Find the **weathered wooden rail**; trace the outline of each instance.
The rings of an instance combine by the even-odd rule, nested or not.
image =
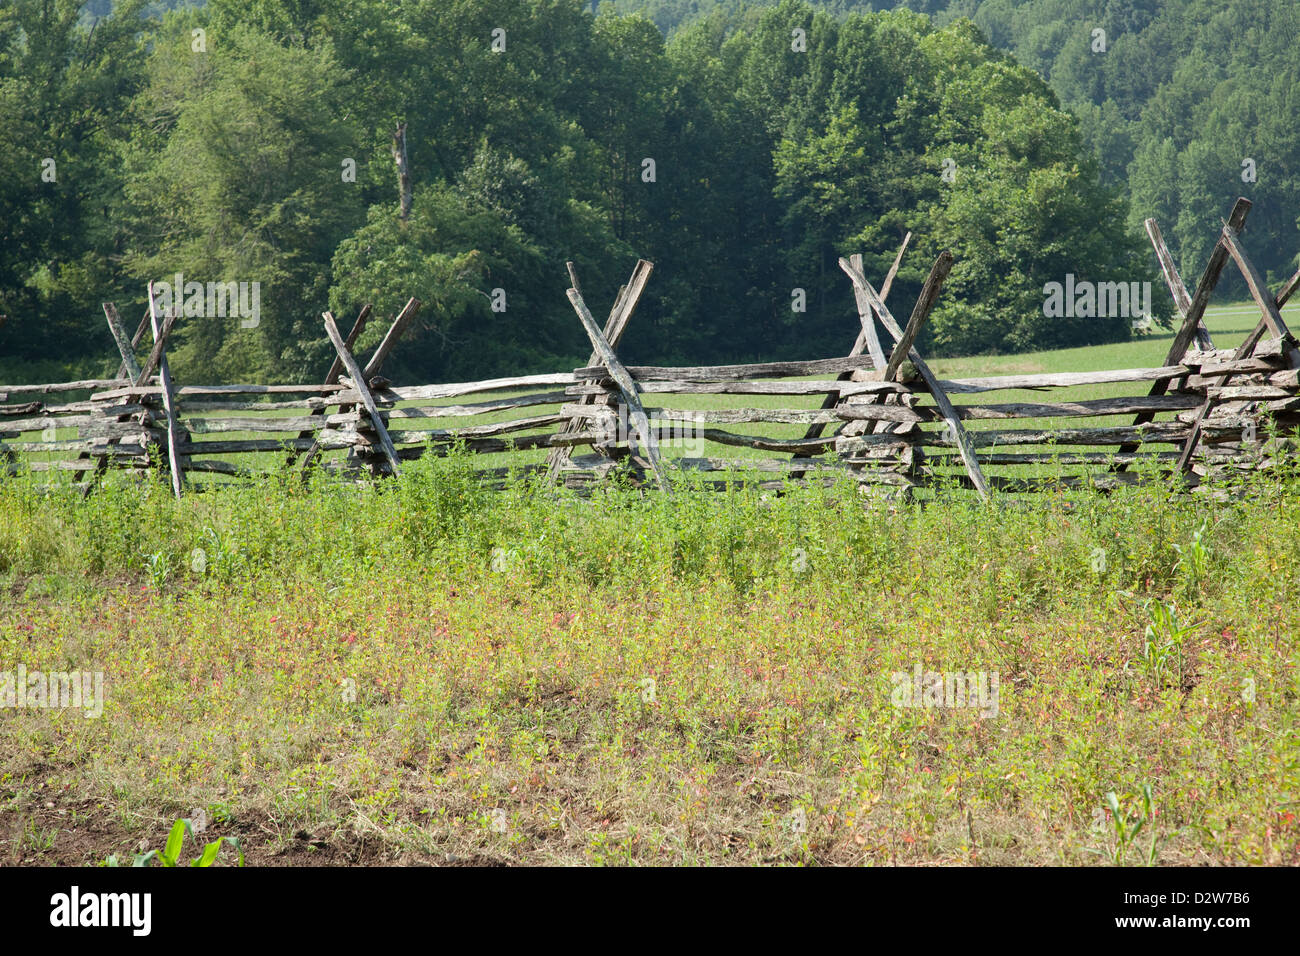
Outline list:
[[[1269,292],[1239,242],[1251,203],[1238,200],[1193,294],[1188,294],[1153,220],[1146,226],[1181,321],[1163,365],[1149,368],[941,380],[914,346],[954,262],[946,251],[936,261],[904,326],[886,303],[907,239],[879,291],[870,284],[858,255],[839,261],[851,284],[860,320],[855,342],[845,357],[704,367],[625,366],[616,352],[653,268],[639,261],[601,327],[591,314],[573,269],[568,297],[593,346],[588,365],[571,371],[461,383],[394,386],[381,371],[421,303],[410,299],[364,366],[352,351],[371,314],[366,306],[346,338],[328,312],[323,327],[338,356],[319,385],[178,385],[167,366],[166,343],[176,321],[151,305],[130,338],[111,303],[103,308],[122,362],[114,379],[0,387],[0,471],[71,473],[72,483],[88,492],[109,467],[166,471],[178,497],[200,477],[231,480],[313,467],[351,479],[397,474],[406,461],[459,448],[499,459],[478,470],[487,480],[525,471],[580,489],[617,474],[670,491],[682,471],[706,472],[708,484],[822,480],[849,473],[863,486],[908,493],[920,488],[960,486],[979,493],[1088,485],[1105,489],[1158,478],[1205,488],[1227,474],[1272,467],[1296,450],[1293,438],[1300,423],[1300,351],[1280,312],[1300,284],[1300,271],[1275,295]],[[1236,349],[1217,349],[1201,318],[1229,260],[1238,266],[1261,313],[1256,327]],[[1089,390],[1120,385],[1139,394],[1095,396]],[[135,355],[148,332],[152,343],[143,363]]]

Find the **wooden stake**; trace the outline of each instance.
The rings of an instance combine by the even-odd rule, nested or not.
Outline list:
[[[123,368],[127,376],[132,382],[136,382],[141,376],[141,369],[133,353],[133,343],[127,336],[114,303],[106,302],[101,305],[121,358]]]
[[[660,488],[666,493],[671,494],[655,436],[639,398],[636,382],[626,370],[588,310],[580,294],[574,289],[569,289],[567,294],[585,329],[599,359],[608,369],[611,377],[618,387],[644,447]]]
[[[419,310],[422,304],[419,299],[411,298],[395,318],[384,338],[365,367],[364,374],[367,381],[371,378],[379,374],[384,363],[393,350],[404,331]]]
[[[903,335],[892,351],[881,376],[882,380],[894,381],[904,361],[908,356],[922,327],[938,298],[944,281],[950,272],[954,261],[950,251],[944,250],[936,260],[929,275],[926,280]]]
[[[621,288],[604,326],[604,337],[612,349],[617,347],[643,292],[653,268],[653,263],[643,259],[638,261],[627,284]],[[564,466],[571,460],[572,446],[561,446],[552,449],[547,458],[548,477],[553,481]],[[559,435],[567,435],[580,432],[586,427],[587,419],[570,419],[560,430]],[[567,262],[566,267],[574,289],[581,295],[574,262]],[[578,398],[579,403],[586,405],[595,405],[599,396],[585,395]],[[593,351],[588,364],[593,365],[601,361],[600,353]]]
[[[366,376],[347,348],[345,342],[331,314],[325,313],[323,317],[326,331],[353,382],[370,417],[385,456],[388,460],[395,476],[400,475],[400,465],[396,450],[390,438],[382,417],[370,391]]]
[[[367,303],[361,310],[344,343],[350,353],[367,323],[373,307]],[[342,361],[336,355],[323,383],[328,386],[337,383],[343,369]],[[304,456],[301,468],[304,473],[319,452],[319,445],[314,441]],[[298,436],[299,440],[314,439],[315,431],[304,429]],[[290,450],[285,466],[292,466],[297,458],[297,452]],[[327,413],[325,408],[313,409],[310,415],[322,417]],[[326,313],[332,317],[332,313]]]
[[[893,263],[887,274],[880,291],[880,299],[886,300],[913,234],[909,231],[905,236]],[[866,351],[872,338],[879,344],[873,324],[871,337],[866,333],[865,329],[859,329],[855,343],[848,356],[853,359]],[[829,392],[824,398],[820,407],[823,411],[832,409],[840,403],[842,396],[840,392]],[[804,440],[811,440],[819,437],[823,434],[825,426],[821,424],[812,424],[805,433]],[[838,374],[837,379],[843,381],[850,380],[852,372]],[[803,477],[804,472],[796,471],[791,473],[790,477],[796,480]],[[851,261],[857,263],[861,272],[861,256],[855,256]],[[880,362],[875,366],[879,369],[884,363],[882,348]],[[858,295],[856,287],[854,287],[855,301]],[[861,324],[861,304],[859,304],[859,316]],[[873,365],[877,361],[873,355]]]
[[[1190,300],[1185,311],[1179,305],[1179,310],[1183,315],[1183,321],[1167,353],[1164,366],[1176,365],[1180,363],[1202,323],[1202,319],[1212,293],[1230,256],[1221,238],[1216,246],[1196,288],[1195,294]],[[1238,197],[1227,223],[1235,229],[1240,229],[1244,225],[1252,206],[1251,201]],[[1164,395],[1169,388],[1170,380],[1156,380],[1149,391],[1150,396]],[[1127,456],[1137,451],[1140,444],[1130,442],[1121,446],[1116,453],[1121,456]],[[1141,413],[1134,419],[1134,426],[1140,425],[1154,421],[1155,413]],[[1129,468],[1128,463],[1118,463],[1110,470],[1121,473]]]
[[[150,353],[140,371],[134,383],[138,386],[143,386],[163,359],[166,341],[178,317],[176,311],[172,308],[165,317],[161,330],[154,324],[153,329],[155,341]],[[151,310],[151,326],[154,322],[154,317]]]
[[[1237,229],[1226,223],[1222,231],[1221,244],[1237,264],[1263,316],[1252,332],[1233,354],[1231,361],[1235,362],[1250,357],[1267,327],[1280,341],[1290,368],[1300,367],[1300,352],[1296,348],[1296,342],[1281,315],[1279,301],[1284,302],[1283,294],[1289,295],[1293,288],[1289,283],[1277,297],[1270,296],[1264,286],[1263,278],[1240,246]],[[1174,473],[1175,480],[1191,467],[1191,459],[1203,433],[1203,423],[1216,403],[1215,392],[1229,381],[1233,373],[1227,373],[1208,386],[1206,400],[1199,410],[1190,434],[1184,443]]]
[[[1266,291],[1263,278],[1240,246],[1238,232],[1230,226],[1224,226],[1222,240],[1241,272],[1256,303],[1261,308],[1262,318],[1275,337],[1281,339],[1288,356],[1290,367],[1300,367],[1294,348],[1286,349],[1287,344],[1294,346],[1295,340],[1282,317],[1276,299]]]
[[[158,316],[152,280],[148,285],[150,321],[155,339],[155,351],[161,382],[161,394],[167,420],[168,454],[173,492],[177,499],[181,498],[184,477],[179,449],[180,437],[172,381],[165,353],[165,334],[164,327]],[[175,316],[169,316],[168,329]],[[156,357],[151,352],[151,360]]]
[[[144,331],[148,326],[150,313],[146,310],[134,336],[128,341],[118,312],[113,302],[101,303],[104,313],[120,355],[121,360],[116,377],[120,379],[124,377],[135,384],[141,377],[141,370],[134,354],[134,349],[142,337]],[[97,456],[94,467],[94,478],[98,479],[107,468],[107,456]],[[92,470],[88,468],[76,471],[73,477],[73,482],[80,482],[87,471]],[[77,457],[76,462],[89,461],[92,456],[87,452],[82,452]],[[114,439],[109,444],[117,444]]]
[[[885,356],[875,328],[872,310],[869,301],[860,289],[855,284],[853,288],[861,325],[861,335],[863,336],[866,348],[872,359],[874,365],[877,370],[882,369],[886,364]],[[851,264],[860,274],[863,270],[863,257],[859,254],[854,254],[851,258]]]
[[[1185,321],[1191,308],[1192,301],[1179,274],[1171,254],[1165,244],[1160,230],[1154,218],[1149,218],[1144,223],[1145,229],[1154,248],[1163,274],[1180,316]],[[1195,332],[1199,348],[1205,351],[1214,350],[1213,340],[1202,319],[1197,324]]]
[[[142,340],[145,333],[150,328],[150,319],[147,307],[143,314],[135,332],[130,341],[130,345],[132,353]],[[120,365],[114,377],[119,379],[129,378],[133,381],[134,377],[129,375],[125,360]]]
[[[982,498],[986,499],[990,497],[988,484],[979,466],[973,445],[957,413],[936,377],[914,347],[908,351],[908,357],[920,374],[954,436],[971,482]],[[863,275],[842,257],[838,263],[856,285],[865,292],[872,307],[886,329],[894,337],[896,342],[902,342],[905,335],[884,303]]]
[[[367,385],[370,379],[377,375],[411,320],[421,307],[421,301],[411,297],[394,320],[363,372]],[[363,307],[363,316],[359,316],[345,343],[350,354],[369,317],[371,306]],[[326,385],[336,383],[344,368],[341,358],[336,357],[327,375]],[[318,441],[313,443],[305,454],[300,468],[304,473],[319,453],[320,447]],[[340,412],[353,410],[354,405],[340,406]],[[333,321],[332,313],[325,314]],[[308,433],[299,437],[313,437]]]

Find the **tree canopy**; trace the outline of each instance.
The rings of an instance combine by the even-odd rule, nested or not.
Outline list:
[[[1137,114],[1128,100],[1102,100],[1097,118],[1064,110],[1057,66],[991,46],[980,26],[1008,46],[993,4],[969,4],[975,20],[790,0],[753,9],[695,2],[669,25],[606,3],[539,0],[213,0],[201,7],[52,0],[14,0],[0,12],[0,141],[15,145],[0,155],[0,315],[0,368],[9,376],[41,358],[115,366],[99,303],[115,299],[124,315],[143,308],[147,280],[260,283],[261,315],[255,327],[217,316],[179,322],[172,364],[189,379],[311,380],[329,363],[319,313],[329,308],[346,324],[364,302],[391,317],[411,295],[426,303],[394,374],[428,380],[573,367],[589,349],[566,297],[565,260],[574,260],[593,311],[607,309],[638,256],[655,262],[655,273],[621,351],[636,362],[721,362],[845,353],[857,329],[852,293],[837,258],[861,252],[870,276],[882,278],[907,230],[916,238],[891,300],[910,304],[939,250],[952,248],[957,262],[924,344],[939,352],[1008,351],[1110,340],[1130,335],[1127,319],[1046,318],[1043,286],[1067,275],[1099,281],[1155,281],[1154,260],[1134,223],[1143,210],[1166,216],[1183,256],[1205,255],[1203,219],[1226,209],[1217,177],[1235,164],[1231,137],[1260,136],[1259,157],[1293,143],[1279,119],[1293,87],[1273,83],[1269,128],[1253,123],[1235,99],[1195,120],[1220,137],[1191,138],[1176,95],[1160,86]],[[1095,149],[1103,124],[1132,152],[1132,193],[1149,205],[1130,208],[1125,187]],[[393,147],[396,128],[404,123],[412,210],[402,218]]]

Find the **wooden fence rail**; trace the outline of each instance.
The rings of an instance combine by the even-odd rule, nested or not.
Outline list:
[[[185,385],[172,381],[166,345],[177,319],[159,313],[150,287],[150,306],[130,338],[111,302],[103,307],[121,361],[115,378],[0,387],[0,473],[69,473],[72,484],[88,493],[109,467],[167,473],[174,492],[310,466],[352,480],[399,474],[404,462],[461,448],[490,457],[476,472],[496,482],[512,472],[535,474],[580,490],[615,474],[670,491],[676,475],[702,471],[713,488],[748,480],[767,485],[851,476],[862,486],[907,495],[920,488],[958,486],[978,493],[1086,486],[1105,488],[1160,479],[1211,488],[1213,478],[1271,467],[1293,454],[1300,423],[1300,351],[1280,312],[1300,284],[1300,271],[1271,295],[1241,244],[1251,204],[1242,198],[1233,208],[1200,281],[1189,294],[1153,220],[1146,227],[1181,322],[1163,364],[1149,368],[939,379],[915,347],[954,262],[946,251],[936,260],[904,326],[885,304],[911,234],[878,291],[856,255],[841,260],[859,320],[846,357],[697,367],[625,366],[616,351],[653,270],[643,259],[621,289],[602,327],[592,318],[571,262],[568,297],[593,347],[588,364],[571,371],[458,383],[395,386],[380,373],[421,304],[411,298],[364,365],[353,351],[371,313],[367,305],[345,338],[331,313],[323,314],[323,330],[337,354],[319,385]],[[1216,348],[1202,318],[1228,262],[1239,268],[1261,313],[1254,331],[1235,349]],[[142,362],[135,353],[150,332],[148,353]],[[1108,394],[1128,386],[1135,394]]]

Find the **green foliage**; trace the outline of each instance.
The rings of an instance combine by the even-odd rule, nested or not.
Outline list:
[[[173,826],[162,850],[150,850],[136,855],[131,863],[133,867],[149,867],[155,859],[165,868],[175,867],[181,864],[181,853],[186,836],[195,837],[193,825],[189,819],[179,819]],[[229,842],[237,852],[237,866],[244,867],[244,853],[238,837],[229,836],[220,838],[203,846],[202,852],[189,863],[190,867],[209,867],[214,866],[224,843]],[[110,867],[116,867],[120,865],[115,855],[109,855],[104,865]]]
[[[81,16],[81,0],[14,0],[0,6],[0,168],[0,314],[11,318],[0,334],[0,355],[69,360],[113,347],[104,322],[87,322],[88,311],[124,287],[117,255],[125,236],[120,217],[122,177],[112,150],[130,134],[129,104],[146,79],[141,68],[145,54],[144,0],[117,2],[113,16],[89,28]]]
[[[78,495],[35,497],[27,477],[0,480],[0,649],[34,669],[103,669],[113,682],[101,719],[62,721],[61,767],[49,769],[50,714],[18,710],[5,716],[16,813],[66,800],[59,827],[29,824],[22,851],[47,859],[85,851],[69,834],[85,794],[125,821],[177,799],[205,807],[224,833],[233,815],[258,836],[257,859],[306,850],[297,832],[338,848],[364,825],[370,841],[421,860],[492,853],[507,861],[571,862],[588,848],[595,861],[730,862],[1083,862],[1088,851],[1119,863],[1296,863],[1287,796],[1294,773],[1294,661],[1300,609],[1270,585],[1300,574],[1294,473],[1231,505],[1168,494],[1164,486],[1007,502],[888,503],[845,485],[714,491],[685,484],[672,496],[604,486],[585,499],[519,478],[487,490],[465,454],[411,461],[400,478],[364,487],[280,480],[175,498],[157,484],[111,481],[87,501]],[[890,706],[890,674],[923,668],[1000,673],[998,714]],[[1188,570],[1174,564],[1201,528],[1210,563],[1192,612],[1172,598]],[[149,861],[231,860],[182,842],[184,829]],[[177,570],[159,591],[142,556],[164,552]],[[596,824],[565,840],[566,807],[588,806]],[[207,573],[187,573],[182,565],[196,547],[209,557]]]
[[[1115,792],[1109,791],[1105,794],[1103,810],[1111,825],[1114,840],[1107,840],[1100,849],[1085,848],[1092,852],[1105,857],[1114,865],[1123,866],[1131,850],[1137,849],[1137,838],[1145,828],[1150,835],[1147,846],[1140,858],[1146,866],[1155,866],[1158,856],[1158,836],[1156,828],[1156,810],[1152,785],[1143,783],[1136,798],[1126,799],[1125,803],[1137,802],[1138,806],[1131,815],[1121,804]]]
[[[928,14],[944,27],[968,16],[994,46],[1012,53],[1018,62],[1047,80],[1065,109],[1077,117],[1082,144],[1098,165],[1102,185],[1117,187],[1128,202],[1128,232],[1155,216],[1183,274],[1196,274],[1204,263],[1224,215],[1237,195],[1254,200],[1252,252],[1262,270],[1280,282],[1295,270],[1300,242],[1300,135],[1292,124],[1270,122],[1269,118],[1293,113],[1300,76],[1293,52],[1300,37],[1300,9],[1290,0],[1122,0],[902,0],[814,0],[813,7],[840,16],[898,6]],[[712,16],[743,24],[739,3],[730,0],[615,0],[602,6],[623,13],[644,12],[666,31],[687,31],[700,18]],[[1231,295],[1244,295],[1242,280],[1230,269],[1223,284]],[[1244,160],[1253,159],[1258,177],[1250,182],[1242,178]],[[755,8],[775,6],[778,0],[753,0],[749,17],[759,16]],[[1105,30],[1105,50],[1097,48],[1093,30]]]
[[[565,260],[575,261],[593,312],[607,308],[637,255],[657,268],[621,351],[633,362],[706,362],[841,353],[852,333],[852,295],[836,259],[856,251],[879,279],[908,229],[917,239],[895,287],[903,314],[939,250],[951,247],[958,261],[922,347],[945,353],[1000,352],[1124,339],[1128,318],[1059,320],[1041,314],[1045,282],[1155,280],[1138,221],[1159,214],[1184,269],[1205,253],[1246,145],[1261,165],[1259,221],[1272,239],[1292,235],[1278,209],[1294,209],[1296,132],[1248,119],[1257,92],[1269,116],[1290,115],[1288,72],[1261,92],[1268,71],[1246,71],[1235,53],[1221,75],[1199,69],[1223,44],[1200,38],[1186,67],[1146,74],[1193,40],[1173,23],[1175,6],[1207,18],[1208,0],[1145,5],[1139,14],[1076,0],[1026,5],[911,3],[935,18],[867,2],[642,5],[651,18],[626,14],[635,4],[545,0],[322,0],[215,0],[202,7],[161,8],[133,0],[111,6],[17,0],[0,13],[0,138],[20,146],[0,159],[0,219],[7,230],[0,256],[0,353],[106,364],[112,350],[98,306],[109,297],[130,317],[148,279],[260,283],[260,323],[189,314],[175,331],[171,365],[181,379],[310,380],[333,357],[319,325],[326,306],[342,320],[368,301],[377,309],[369,346],[409,295],[425,302],[411,339],[394,357],[393,375],[428,380],[554,369],[582,361],[588,346],[563,295]],[[391,135],[405,122],[415,209],[399,221]],[[1101,6],[1115,49],[1099,61],[1081,26]],[[1200,112],[1190,133],[1185,116],[1212,94],[1225,105]],[[58,182],[41,182],[39,160],[57,160]],[[1278,41],[1260,39],[1257,52],[1280,55]],[[792,310],[793,290],[803,289],[807,312]],[[1274,271],[1286,264],[1281,252],[1261,261]],[[1125,169],[1138,204],[1125,203]],[[1222,28],[1239,25],[1235,5]]]
[[[1181,687],[1185,675],[1186,649],[1187,638],[1198,629],[1198,624],[1181,624],[1176,606],[1159,602],[1147,602],[1147,609],[1150,619],[1144,631],[1141,655],[1138,660],[1150,679],[1153,688],[1158,692],[1169,686]]]
[[[212,32],[209,52],[193,53],[189,26],[178,16],[165,22],[147,66],[153,81],[136,106],[149,120],[123,148],[128,170],[127,192],[137,221],[136,239],[125,261],[139,283],[182,273],[189,282],[260,282],[261,314],[256,328],[245,328],[238,319],[207,316],[179,323],[172,366],[180,376],[227,380],[234,376],[304,378],[321,363],[319,312],[328,294],[328,275],[320,266],[363,215],[360,194],[341,181],[341,160],[355,152],[356,131],[348,118],[349,74],[326,40],[312,47],[285,44],[241,26]]]

